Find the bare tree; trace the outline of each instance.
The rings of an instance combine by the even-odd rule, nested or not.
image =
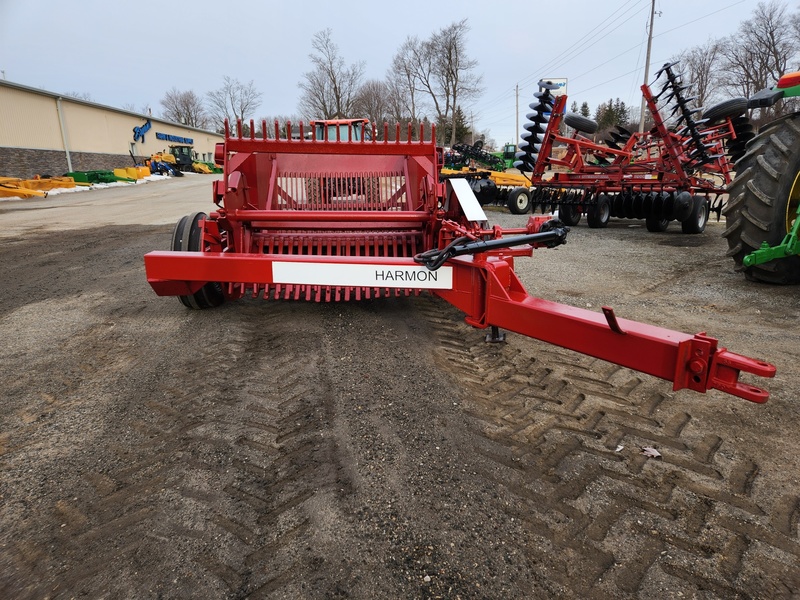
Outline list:
[[[481,77],[473,74],[473,70],[477,65],[477,61],[469,59],[466,52],[466,34],[469,30],[466,18],[449,26],[433,34],[429,40],[421,42],[412,39],[409,49],[408,59],[418,91],[427,94],[433,105],[441,131],[448,127],[450,134],[450,146],[456,142],[456,127],[449,126],[456,106],[478,95],[481,91],[480,87]]]
[[[795,41],[800,43],[800,13],[795,13],[790,16],[789,21],[791,25],[793,34]]]
[[[132,103],[125,103],[120,107],[124,110],[144,115],[152,116],[152,111],[151,107],[147,104],[137,107]]]
[[[276,139],[275,128],[276,121],[278,125],[278,138],[287,138],[287,124],[291,124],[293,131],[299,134],[299,126],[302,118],[294,113],[293,115],[279,115],[262,117],[258,120],[256,133],[257,137],[261,137],[263,133],[262,128],[262,124],[266,124],[266,135],[267,139]],[[304,123],[304,134],[310,133],[310,129],[308,123]]]
[[[453,107],[460,106],[468,100],[477,96],[480,92],[481,77],[473,75],[472,70],[478,65],[477,61],[468,59],[466,52],[466,35],[469,30],[466,19],[443,29],[433,38],[438,57],[440,86]],[[455,139],[455,127],[451,135],[451,144]]]
[[[364,62],[359,62],[346,67],[344,60],[340,55],[337,45],[333,42],[331,29],[327,29],[315,34],[312,41],[312,46],[316,53],[309,55],[314,66],[313,70],[304,74],[304,80],[297,85],[304,91],[298,107],[307,119],[321,118],[327,119],[352,117],[354,113],[354,102],[364,71]]]
[[[385,82],[377,80],[370,80],[360,87],[354,99],[354,114],[360,117],[366,117],[378,127],[379,140],[383,130],[383,123],[389,120],[389,88]]]
[[[261,103],[262,93],[257,91],[252,80],[246,84],[227,76],[223,79],[223,86],[216,90],[207,93],[207,109],[211,124],[216,130],[220,131],[224,129],[224,123],[226,119],[232,124],[240,119],[244,122],[250,119]],[[250,127],[246,124],[246,128]]]
[[[737,33],[723,40],[720,45],[722,78],[731,95],[748,97],[757,91],[771,85],[784,73],[788,70],[789,61],[795,56],[798,48],[798,42],[786,13],[786,6],[777,0],[772,0],[768,3],[760,2],[749,20],[742,22]],[[774,114],[780,114],[784,105],[780,103],[774,107]]]
[[[398,123],[410,122],[413,126],[415,137],[420,115],[421,106],[418,100],[418,76],[415,67],[415,55],[418,51],[419,41],[409,36],[393,58],[392,65],[387,75],[386,84],[389,91],[387,112],[389,117]]]
[[[64,95],[65,96],[89,102],[93,102],[91,95],[87,92],[79,92],[71,91],[69,92],[65,92]]]
[[[716,40],[709,40],[704,44],[696,46],[681,52],[676,56],[676,60],[680,62],[680,67],[686,77],[686,81],[692,84],[691,93],[695,99],[695,106],[700,107],[708,107],[718,92],[720,84],[717,74],[717,69],[720,58],[720,42]]]
[[[208,127],[208,118],[201,98],[192,91],[187,91],[181,92],[174,87],[159,101],[163,108],[162,117],[171,121],[193,127],[204,128]]]

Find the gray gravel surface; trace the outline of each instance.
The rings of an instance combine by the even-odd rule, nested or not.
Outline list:
[[[168,246],[172,224],[187,212],[212,209],[210,177],[197,176],[127,187],[0,203],[0,298],[0,408],[0,598],[795,598],[800,592],[800,456],[796,328],[800,306],[797,290],[746,283],[724,255],[723,224],[712,221],[704,235],[649,234],[640,221],[613,221],[605,231],[574,227],[565,246],[516,260],[516,269],[532,295],[593,310],[610,304],[619,316],[691,333],[706,331],[733,351],[769,360],[779,368],[774,380],[750,382],[769,388],[771,401],[760,406],[714,391],[702,396],[636,372],[510,333],[505,344],[486,344],[454,308],[429,296],[334,304],[298,303],[244,299],[211,311],[187,311],[176,299],[155,297],[144,279],[142,255]],[[527,218],[490,208],[490,220],[509,227],[522,227]],[[655,447],[661,458],[642,455],[644,447]]]

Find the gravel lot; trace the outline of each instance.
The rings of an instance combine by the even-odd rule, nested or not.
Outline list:
[[[797,598],[800,594],[800,456],[797,328],[800,296],[796,290],[747,283],[725,256],[724,223],[711,222],[703,236],[684,236],[674,224],[665,234],[649,234],[640,221],[613,220],[605,231],[575,226],[566,245],[516,262],[531,295],[595,310],[610,304],[619,316],[691,333],[706,331],[732,351],[770,361],[778,367],[776,379],[751,382],[771,390],[770,402],[761,406],[717,392],[673,392],[669,383],[511,333],[505,344],[489,344],[449,305],[428,296],[339,304],[291,303],[246,299],[209,311],[187,311],[176,299],[156,297],[145,281],[142,256],[152,249],[167,249],[173,224],[185,213],[211,209],[211,175],[27,200],[0,202],[0,268],[3,284],[0,307],[0,466],[0,598]],[[493,208],[490,219],[504,226],[522,226],[527,218]],[[660,451],[660,459],[641,454],[647,445]]]

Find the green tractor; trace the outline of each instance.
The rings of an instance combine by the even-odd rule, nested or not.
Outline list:
[[[503,161],[505,165],[505,169],[509,169],[513,167],[513,163],[517,160],[516,153],[518,150],[517,145],[512,143],[504,144],[503,150],[492,153],[495,157]]]
[[[727,255],[733,258],[737,268],[748,280],[777,284],[800,284],[800,244],[798,240],[800,217],[800,111],[780,117],[764,126],[747,144],[745,153],[735,164],[736,177],[728,188],[729,201],[723,212],[726,218],[726,229],[723,235],[727,240],[729,249]],[[800,71],[783,75],[775,86],[761,91],[749,99],[747,108],[760,108],[772,106],[783,98],[800,96]]]

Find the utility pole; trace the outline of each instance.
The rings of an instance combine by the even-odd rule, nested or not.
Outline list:
[[[520,133],[519,128],[519,84],[517,83],[515,87],[516,91],[516,109],[515,113],[516,117],[515,126],[515,136],[511,141],[515,144],[517,143],[516,140]]]
[[[471,121],[470,131],[471,129],[471,145],[474,145],[475,138],[474,125],[474,115],[471,111],[470,117]]]
[[[655,0],[651,0],[651,11],[649,25],[647,49],[643,84],[647,86],[649,79],[649,68],[651,56],[651,52],[653,33],[653,28]],[[644,129],[646,105],[644,95],[642,95],[640,118],[639,132],[643,133]]]

